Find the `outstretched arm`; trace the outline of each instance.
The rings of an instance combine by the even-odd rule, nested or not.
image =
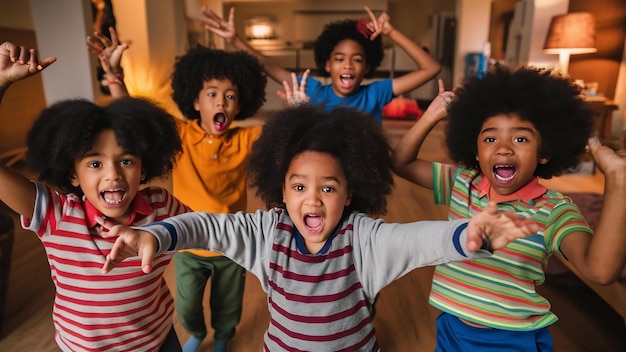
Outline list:
[[[12,83],[39,73],[51,64],[56,61],[56,57],[49,57],[43,60],[39,61],[37,54],[35,49],[28,49],[10,42],[5,42],[0,45],[0,102],[8,88]],[[36,190],[32,183],[25,177],[5,165],[0,163],[0,200],[16,212],[28,218],[32,217],[36,195]]]
[[[616,280],[626,264],[626,148],[624,145],[617,153],[610,148],[602,145],[597,138],[593,137],[589,141],[589,148],[598,167],[604,174],[605,178],[604,198],[600,218],[593,237],[584,232],[577,232],[569,234],[562,241],[560,250],[570,263],[585,277],[600,284],[608,284]]]
[[[406,52],[411,59],[417,64],[418,68],[411,72],[393,79],[392,87],[394,95],[400,95],[410,91],[422,85],[435,77],[440,72],[441,68],[438,62],[434,59],[423,49],[391,25],[388,14],[384,12],[377,18],[367,5],[365,8],[371,18],[371,22],[367,24],[369,31],[373,34],[369,35],[372,40],[381,34],[385,35],[399,47]]]
[[[421,117],[407,133],[403,137],[395,148],[393,156],[394,171],[400,176],[421,186],[432,189],[433,187],[432,162],[417,158],[420,149],[427,136],[439,121],[443,120],[447,115],[447,107],[449,103],[454,96],[453,92],[444,90],[443,82],[439,79],[439,93],[435,98]]]
[[[92,54],[97,55],[101,66],[104,72],[104,80],[109,89],[113,98],[118,98],[124,96],[128,96],[129,94],[124,83],[124,79],[123,70],[121,66],[121,61],[123,53],[128,48],[128,44],[123,44],[119,42],[115,29],[111,26],[109,29],[111,35],[110,39],[98,32],[95,32],[93,37],[88,35],[87,40],[87,48]]]
[[[234,23],[234,8],[230,9],[228,21],[224,21],[221,17],[211,10],[203,6],[201,10],[201,16],[200,20],[204,28],[220,36],[236,48],[247,52],[258,59],[263,66],[265,71],[269,77],[279,84],[283,84],[283,82],[288,82],[291,78],[291,72],[283,68],[275,62],[264,55],[249,45],[246,41],[241,39],[236,33]]]

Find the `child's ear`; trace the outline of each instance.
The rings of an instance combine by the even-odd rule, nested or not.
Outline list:
[[[351,203],[352,198],[353,194],[353,193],[354,192],[350,191],[347,198],[345,202],[345,205],[343,206],[349,206]]]
[[[325,71],[329,73],[330,73],[330,60],[327,60],[325,66]]]
[[[74,172],[70,178],[70,181],[73,187],[79,187],[80,184],[78,179],[75,173]]]
[[[549,162],[550,158],[546,157],[543,157],[539,159],[539,164],[547,164]]]
[[[200,111],[200,107],[198,101],[198,99],[195,99],[193,104],[194,106],[195,111]]]

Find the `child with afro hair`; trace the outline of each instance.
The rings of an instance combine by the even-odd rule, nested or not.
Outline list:
[[[228,52],[196,46],[177,60],[172,77],[173,99],[188,121],[179,123],[179,130],[183,143],[183,152],[172,174],[173,194],[196,211],[207,211],[219,213],[231,213],[247,210],[247,188],[246,167],[252,146],[260,134],[262,126],[241,127],[231,126],[232,122],[252,117],[264,103],[266,78],[261,65],[256,58],[244,52]],[[190,335],[183,348],[184,352],[196,351],[207,334],[203,309],[204,294],[207,283],[211,277],[211,296],[208,303],[211,310],[211,323],[214,330],[213,352],[226,351],[228,341],[234,336],[236,327],[241,317],[246,270],[220,253],[203,250],[190,250],[177,253],[174,259],[176,282],[176,310],[182,325]]]
[[[189,216],[134,229],[118,226],[109,235],[118,237],[116,246],[103,270],[109,271],[125,256],[141,252],[144,268],[149,273],[151,257],[157,252],[187,248],[208,248],[221,252],[257,276],[268,297],[270,323],[264,339],[264,351],[379,351],[371,311],[377,292],[415,268],[449,261],[491,256],[490,251],[536,230],[536,226],[509,213],[498,212],[494,206],[470,219],[392,224],[373,218],[370,214],[384,213],[392,182],[390,147],[380,125],[360,110],[353,108],[338,108],[328,112],[317,106],[307,105],[280,111],[267,123],[250,156],[250,178],[270,210],[234,214],[194,213]]]
[[[146,276],[137,266],[139,258],[131,258],[124,262],[118,275],[104,275],[101,268],[114,243],[112,239],[101,236],[115,224],[142,225],[190,210],[163,188],[142,186],[152,180],[169,174],[177,154],[182,150],[174,117],[147,100],[124,97],[103,107],[84,100],[60,101],[43,110],[32,126],[27,137],[27,163],[43,183],[33,181],[0,163],[0,200],[21,216],[21,225],[38,236],[46,252],[55,289],[53,316],[56,343],[62,351],[109,350],[180,351],[180,345],[172,324],[174,302],[163,275],[172,255],[159,255],[155,260],[155,271]],[[39,61],[34,49],[29,50],[10,42],[0,44],[0,100],[11,84],[45,69],[56,60],[53,56]]]
[[[371,10],[366,6],[369,17],[357,20],[350,19],[329,23],[315,41],[314,48],[314,59],[320,76],[330,78],[331,84],[324,84],[320,81],[309,76],[309,70],[299,77],[279,65],[252,47],[236,34],[234,22],[234,7],[230,11],[228,21],[203,6],[200,19],[205,28],[222,37],[236,48],[248,52],[259,59],[269,77],[279,84],[283,84],[285,91],[277,93],[291,105],[307,102],[323,105],[327,110],[340,106],[358,108],[372,115],[378,122],[382,124],[382,110],[393,98],[417,88],[435,77],[441,69],[439,64],[423,49],[391,25],[388,14],[384,12],[377,18]],[[382,61],[384,53],[381,34],[387,36],[393,43],[406,52],[418,67],[413,71],[397,77],[379,80],[363,85],[364,78],[371,77]],[[291,88],[287,82],[293,83]]]
[[[198,45],[176,60],[172,77],[172,97],[185,118],[177,120],[183,150],[172,173],[173,194],[196,211],[207,211],[219,213],[231,213],[247,210],[247,195],[246,166],[252,146],[260,134],[262,126],[259,124],[247,127],[235,126],[232,122],[244,120],[254,115],[265,101],[265,88],[267,80],[262,67],[256,58],[244,52],[229,52],[207,48]],[[182,326],[190,335],[183,346],[183,352],[197,351],[207,334],[203,306],[204,293],[209,279],[211,277],[211,294],[208,304],[211,309],[211,322],[214,330],[213,351],[217,352],[226,351],[228,343],[234,335],[241,316],[246,270],[219,253],[203,250],[190,250],[178,252],[174,258],[176,285],[176,310]],[[104,71],[123,72],[119,66],[122,52],[128,47],[117,42],[114,29],[111,29],[112,39],[96,33],[94,37],[87,37],[88,49],[98,55]],[[128,94],[125,89],[116,86],[111,90],[115,97]]]
[[[436,203],[450,205],[449,220],[469,217],[485,208],[489,202],[497,201],[499,209],[513,211],[536,222],[540,229],[535,235],[516,240],[486,259],[444,264],[436,268],[429,302],[443,312],[437,319],[437,351],[552,351],[553,344],[548,327],[558,319],[550,310],[550,303],[534,289],[544,281],[544,268],[549,255],[559,255],[568,260],[581,275],[594,282],[607,284],[617,279],[626,261],[626,203],[623,198],[626,191],[626,159],[590,136],[593,117],[579,87],[567,78],[545,69],[524,67],[515,70],[497,65],[482,78],[470,78],[454,92],[444,91],[443,83],[439,83],[440,92],[420,119],[396,147],[394,160],[395,170],[399,175],[421,186],[433,189]],[[587,144],[599,168],[605,175],[604,207],[595,235],[576,206],[565,196],[542,185],[538,178],[548,179],[561,174],[578,163]],[[459,166],[427,161],[417,158],[420,147],[429,132],[447,116],[446,143],[450,156]]]

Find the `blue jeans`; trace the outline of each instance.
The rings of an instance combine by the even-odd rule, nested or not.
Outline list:
[[[515,331],[476,327],[468,325],[455,316],[447,313],[443,313],[436,319],[437,327],[437,343],[436,352],[517,352],[521,351],[528,352],[549,352],[553,351],[553,341],[551,336],[547,327],[538,330],[530,331]]]

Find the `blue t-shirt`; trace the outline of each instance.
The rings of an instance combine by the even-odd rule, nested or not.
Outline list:
[[[324,85],[319,81],[309,76],[306,83],[306,93],[309,97],[310,103],[324,106],[327,111],[339,106],[344,107],[352,107],[357,108],[370,114],[380,123],[382,123],[382,108],[393,99],[392,80],[388,79],[378,80],[363,86],[354,94],[347,97],[340,97],[335,94],[331,84]],[[300,75],[299,82],[303,78]]]

